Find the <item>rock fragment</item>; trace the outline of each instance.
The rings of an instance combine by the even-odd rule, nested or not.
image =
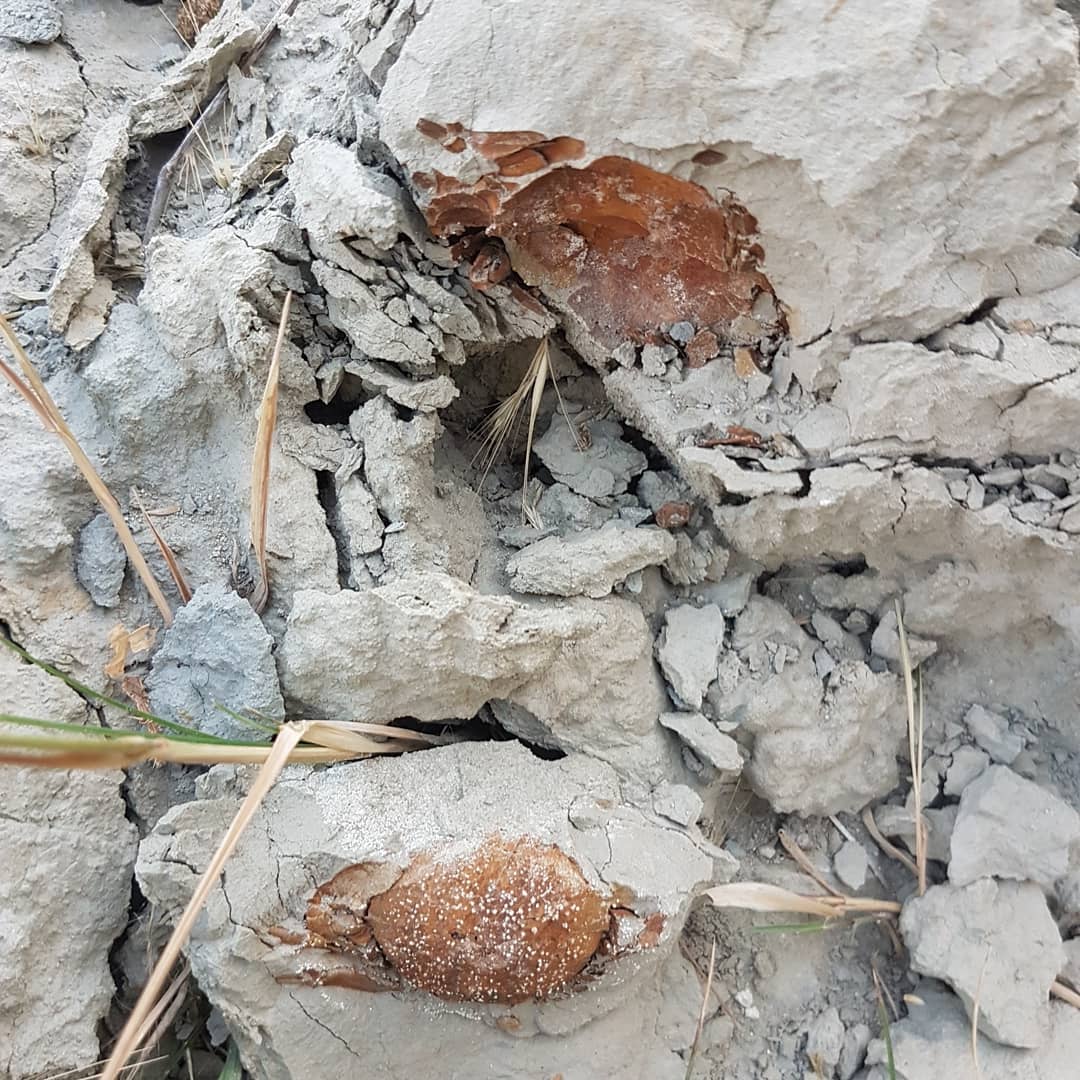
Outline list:
[[[729,736],[720,731],[700,713],[669,712],[660,714],[660,724],[676,733],[700,758],[713,767],[722,771],[739,771],[742,767],[742,758],[736,742]]]
[[[124,176],[129,142],[126,117],[122,115],[105,121],[97,132],[87,158],[84,179],[70,208],[59,253],[57,270],[48,294],[50,327],[57,332],[64,331],[79,314],[79,307],[90,297],[98,283],[96,262],[111,234],[112,220],[117,208]],[[105,278],[100,280],[104,298],[87,325],[79,329],[78,340],[69,342],[81,348],[99,336],[105,325],[104,316],[111,304],[112,286]]]
[[[462,1075],[480,1076],[497,1060],[504,1076],[570,1074],[586,1057],[602,1075],[679,1080],[686,1064],[657,1038],[614,1038],[604,1032],[656,1030],[663,972],[696,889],[711,875],[711,862],[680,829],[622,804],[618,775],[608,765],[580,755],[544,762],[514,742],[465,743],[323,770],[292,768],[259,809],[248,835],[259,841],[240,845],[194,929],[189,957],[200,985],[226,1016],[247,1067],[261,1080],[350,1072],[360,1056],[376,1076],[401,1070],[402,1046],[384,1034],[423,1022],[429,1037],[410,1043],[408,1071],[435,1077],[448,1054]],[[573,862],[590,891],[614,906],[614,893],[640,930],[613,966],[600,962],[588,982],[569,986],[569,997],[507,1005],[463,1002],[448,1010],[433,995],[403,983],[392,994],[356,990],[365,962],[362,943],[344,933],[336,950],[276,943],[267,926],[304,936],[303,918],[313,897],[313,882],[328,882],[344,868],[383,868],[390,881],[417,860],[475,850],[490,836],[556,849]],[[193,888],[192,866],[202,869],[242,797],[232,770],[215,769],[201,783],[201,798],[173,809],[142,846],[138,872],[143,891],[169,918],[177,914]],[[336,925],[354,932],[363,907],[352,907],[345,889]],[[567,807],[606,809],[603,814],[575,814],[581,825],[573,825]],[[424,888],[414,872],[409,889]],[[428,938],[439,929],[429,921]]]
[[[1048,989],[1065,963],[1062,942],[1041,890],[1034,884],[980,879],[964,886],[948,885],[932,886],[923,897],[916,897],[905,903],[899,924],[915,971],[944,980],[956,991],[970,1017],[977,997],[979,1004],[978,1029],[999,1043],[1019,1047],[1042,1046],[1049,1031]]]
[[[911,1007],[907,1016],[891,1026],[896,1080],[924,1080],[935,1076],[959,1078],[972,1071],[971,1023],[964,1007],[955,995],[931,983],[919,986],[918,995],[924,1004]],[[1049,1033],[1043,1045],[1033,1050],[1021,1050],[1002,1045],[979,1033],[976,1045],[982,1080],[1053,1080],[1072,1075],[1080,1048],[1080,1017],[1074,1007],[1062,1002],[1052,1002],[1049,1008]],[[883,1039],[877,1038],[870,1044],[866,1059],[871,1068],[865,1080],[891,1080]]]
[[[717,500],[726,494],[748,497],[756,497],[770,494],[796,494],[803,488],[803,481],[797,472],[773,472],[744,469],[719,448],[687,448],[679,451],[678,458],[683,474],[688,477],[698,490],[711,491],[712,499]]]
[[[816,1070],[824,1077],[832,1076],[839,1063],[844,1041],[845,1030],[838,1011],[835,1007],[829,1007],[816,1017],[809,1027],[806,1046],[806,1055]]]
[[[79,580],[90,594],[92,600],[101,607],[110,608],[117,606],[127,561],[126,553],[113,525],[107,515],[103,512],[98,514],[85,526],[80,534],[76,558],[76,573]]]
[[[250,738],[252,731],[216,706],[274,721],[284,720],[284,707],[272,653],[273,642],[249,603],[220,584],[206,584],[196,589],[190,601],[178,610],[154,657],[152,670],[146,681],[153,709],[163,716],[221,737]]]
[[[67,1070],[80,1071],[100,1060],[98,1028],[109,1010],[115,989],[109,963],[110,950],[127,921],[137,837],[135,826],[126,819],[119,771],[68,772],[6,767],[3,772],[3,812],[0,816],[0,857],[6,870],[0,878],[0,907],[4,915],[0,941],[0,1054],[5,1076],[20,1080]],[[77,724],[87,722],[87,708],[74,692],[43,672],[19,661],[9,649],[0,648],[0,674],[5,712]]]
[[[848,1028],[845,1032],[844,1041],[837,1069],[838,1080],[850,1080],[856,1073],[864,1061],[871,1036],[870,1028],[864,1023],[857,1023]]]
[[[675,552],[676,540],[663,529],[647,527],[634,528],[612,521],[600,528],[561,537],[547,537],[527,546],[510,558],[507,565],[511,588],[517,592],[567,596],[583,595],[598,598],[609,594],[615,586],[636,571],[662,562]]]
[[[286,174],[295,200],[294,221],[305,231],[313,255],[345,269],[363,273],[361,259],[347,241],[360,239],[368,244],[370,255],[389,251],[403,234],[421,243],[424,233],[417,214],[411,209],[401,188],[385,173],[361,164],[356,154],[330,139],[313,138],[303,142],[294,152]]]
[[[451,472],[436,472],[435,444],[444,431],[438,417],[431,413],[418,413],[409,420],[399,419],[391,402],[381,395],[365,403],[350,419],[350,433],[364,449],[364,468],[366,483],[383,517],[389,522],[402,523],[406,527],[385,536],[382,552],[391,576],[435,569],[471,580],[484,542],[491,534],[479,497],[474,490]]]
[[[871,638],[871,652],[895,665],[899,665],[901,661],[900,642],[897,616],[895,610],[889,610],[881,619]],[[910,659],[913,669],[933,656],[937,650],[937,642],[922,639],[908,631],[906,635]]]
[[[346,371],[358,376],[366,388],[372,391],[384,393],[391,400],[409,409],[425,412],[432,412],[450,405],[458,396],[459,392],[452,379],[445,375],[440,375],[434,378],[415,380],[401,375],[389,365],[368,361],[348,361],[344,366]]]
[[[725,633],[725,623],[723,613],[717,605],[711,604],[698,608],[687,604],[669,609],[665,617],[665,625],[657,643],[657,658],[667,680],[678,700],[689,709],[699,709],[709,685],[716,677]]]
[[[5,38],[26,45],[48,44],[59,36],[62,28],[62,14],[58,0],[5,0],[0,5],[0,38]]]
[[[963,744],[953,753],[943,789],[946,796],[959,797],[967,785],[984,771],[991,761],[989,757],[983,750]]]
[[[619,762],[626,771],[650,776],[665,772],[667,744],[655,722],[666,701],[651,658],[651,636],[638,606],[615,596],[599,601],[577,597],[543,604],[521,602],[505,595],[486,595],[451,576],[430,571],[407,574],[376,588],[330,594],[313,591],[298,592],[278,656],[284,695],[309,715],[386,723],[405,716],[428,721],[471,719],[486,702],[508,701],[518,708],[499,720],[534,741],[565,750],[579,748]],[[423,657],[424,679],[416,678],[417,657]]]
[[[845,841],[833,858],[833,866],[837,876],[848,889],[857,892],[865,885],[869,864],[868,856],[865,850],[860,844],[849,841]]]
[[[951,843],[949,878],[955,885],[964,885],[981,877],[994,877],[1032,881],[1047,889],[1069,869],[1071,846],[1080,841],[1080,813],[1047,791],[1003,766],[992,765],[964,788]]]
[[[728,551],[718,543],[711,530],[703,529],[692,535],[684,530],[674,534],[675,550],[663,564],[663,574],[674,585],[695,585],[709,579],[716,581],[723,577],[729,557]],[[657,523],[663,525],[663,515],[658,512]]]
[[[1008,719],[979,705],[972,705],[965,717],[965,722],[975,741],[991,758],[994,762],[1004,765],[1011,765],[1025,747],[1022,737],[1010,732]]]
[[[897,782],[896,754],[905,725],[897,678],[887,674],[873,674],[864,664],[844,660],[824,683],[814,667],[813,642],[782,604],[754,595],[736,621],[729,650],[738,661],[729,685],[721,693],[709,695],[718,720],[738,723],[755,740],[746,774],[755,790],[778,810],[815,815],[860,809],[868,802],[887,793]],[[775,672],[783,649],[782,671]]]
[[[601,499],[625,492],[631,479],[646,470],[647,460],[644,454],[622,438],[622,427],[618,422],[609,420],[592,420],[587,423],[588,436],[584,448],[575,439],[562,415],[555,413],[547,430],[534,444],[534,453],[548,468],[556,480],[565,484],[579,494],[590,498]]]
[[[198,112],[211,87],[221,84],[232,64],[237,63],[256,40],[259,29],[238,4],[226,0],[219,15],[207,26],[181,61],[170,69],[166,77],[151,91],[132,105],[130,116],[130,137],[139,140],[186,127]]]
[[[690,826],[700,819],[703,810],[702,799],[690,788],[682,784],[664,783],[653,792],[653,809],[659,814],[684,826]]]

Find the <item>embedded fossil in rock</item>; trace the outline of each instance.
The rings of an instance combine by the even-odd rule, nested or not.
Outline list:
[[[505,278],[511,271],[577,316],[600,344],[610,349],[627,340],[655,343],[672,323],[690,323],[695,344],[690,357],[697,367],[718,353],[720,343],[768,348],[787,332],[785,314],[760,266],[765,254],[756,239],[757,220],[732,196],[719,203],[702,187],[622,157],[606,156],[580,167],[567,163],[585,155],[584,143],[566,136],[549,140],[537,132],[475,132],[422,119],[416,128],[456,155],[468,149],[491,168],[469,183],[439,171],[412,174],[431,232],[440,237],[463,237],[454,248],[458,257],[474,258],[469,278],[481,289]],[[502,239],[506,252],[481,240],[482,236]]]
[[[391,990],[412,986],[443,1000],[508,1005],[574,991],[575,982],[600,975],[606,961],[623,954],[654,947],[660,938],[665,916],[656,912],[638,915],[625,898],[602,894],[587,882],[575,861],[555,846],[527,837],[508,838],[494,834],[478,845],[468,843],[417,855],[404,870],[390,863],[366,862],[345,868],[315,891],[306,910],[303,933],[276,926],[270,933],[286,945],[301,946],[289,973],[278,972],[279,981],[334,985],[369,991]]]

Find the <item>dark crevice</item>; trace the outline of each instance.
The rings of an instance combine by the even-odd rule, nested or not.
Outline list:
[[[984,319],[991,314],[999,302],[1000,298],[994,297],[986,299],[968,315],[961,320],[961,324],[968,325],[974,324]]]
[[[327,527],[334,541],[337,558],[337,571],[339,586],[344,589],[351,588],[352,571],[347,532],[340,518],[337,489],[333,472],[321,470],[316,472],[317,496],[326,516]]]
[[[865,556],[858,556],[842,561],[836,562],[830,567],[830,571],[841,577],[853,577],[865,573],[868,569],[868,564]]]
[[[304,406],[304,412],[313,423],[324,425],[332,425],[347,424],[355,408],[355,402],[346,400],[339,392],[328,403],[318,400],[310,402]]]

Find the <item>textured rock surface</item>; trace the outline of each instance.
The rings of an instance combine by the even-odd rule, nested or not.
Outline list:
[[[98,1025],[108,1010],[114,990],[108,952],[124,927],[136,844],[135,827],[126,820],[118,772],[71,773],[3,767],[3,813],[0,817],[0,855],[6,868],[0,883],[0,908],[4,912],[0,937],[0,1074],[13,1080],[87,1066],[99,1060]],[[0,648],[0,678],[4,711],[19,715],[79,724],[86,721],[86,706],[61,683],[17,660],[9,650]]]
[[[956,997],[931,984],[918,988],[925,1005],[911,1010],[906,1018],[891,1026],[897,1080],[923,1080],[927,1077],[939,1075],[976,1080],[972,1056],[970,1020]],[[1080,1018],[1073,1007],[1057,1001],[1049,1006],[1049,1033],[1043,1046],[1033,1051],[1003,1046],[980,1034],[977,1040],[978,1061],[983,1080],[1052,1080],[1069,1075],[1080,1052]],[[888,1080],[885,1046],[881,1039],[875,1039],[870,1046],[866,1060],[872,1065],[867,1080]]]
[[[709,686],[717,676],[725,631],[725,623],[722,611],[715,605],[707,605],[700,608],[684,605],[670,609],[666,614],[665,626],[657,642],[657,659],[674,694],[689,709],[698,709]]]
[[[513,1075],[526,1062],[570,1075],[588,1039],[589,1058],[604,1075],[632,1078],[681,1076],[686,1066],[659,1036],[640,1039],[643,1023],[653,1030],[666,957],[675,941],[693,888],[711,874],[711,862],[686,836],[620,804],[618,783],[610,767],[578,756],[543,763],[515,744],[466,744],[344,766],[322,773],[293,769],[269,796],[233,859],[224,883],[215,887],[188,949],[195,974],[228,1021],[254,1076],[272,1078],[309,1075],[317,1058],[319,1070],[353,1069],[360,1058],[375,1073],[400,1068],[400,1048],[379,1035],[409,1022],[419,1008],[429,1010],[426,1039],[413,1041],[405,1058],[419,1075]],[[656,943],[627,954],[570,999],[513,1006],[461,1006],[441,1010],[420,990],[385,994],[282,983],[274,975],[331,969],[345,958],[267,941],[263,928],[302,914],[315,881],[324,881],[345,865],[374,859],[402,866],[413,854],[456,841],[468,843],[494,832],[555,844],[574,859],[591,885],[607,892],[618,883],[632,910],[662,913]],[[174,914],[194,884],[190,867],[202,867],[212,853],[213,836],[230,818],[240,799],[229,772],[215,769],[203,783],[203,799],[174,809],[143,846],[137,873],[151,901]],[[642,859],[641,852],[654,850],[665,857]],[[312,1043],[312,1023],[323,1029]]]
[[[579,438],[570,431],[564,418],[556,414],[547,430],[534,444],[534,453],[548,468],[555,480],[564,483],[572,490],[584,496],[599,499],[625,492],[632,477],[644,471],[647,464],[646,456],[624,440],[622,427],[617,421],[590,421],[588,445],[582,445]]]
[[[676,543],[671,534],[661,529],[647,527],[637,528],[612,523],[597,530],[574,534],[566,538],[548,537],[530,545],[511,557],[507,565],[511,588],[518,592],[564,596],[583,595],[598,598],[609,594],[616,585],[632,573],[662,562],[675,552]]]
[[[245,592],[254,425],[285,290],[294,296],[284,348],[269,518],[270,601],[257,632],[303,660],[295,703],[317,714],[463,718],[470,736],[515,734],[534,749],[535,785],[507,768],[525,798],[565,797],[566,759],[618,776],[608,806],[576,799],[560,810],[606,877],[648,894],[687,826],[746,852],[744,875],[805,889],[775,858],[776,813],[803,813],[798,840],[822,869],[836,852],[837,834],[814,814],[856,810],[896,785],[904,716],[890,612],[897,598],[920,654],[927,705],[926,803],[930,857],[944,866],[961,795],[990,756],[1077,807],[1080,561],[1080,283],[1073,181],[1077,162],[1076,32],[1048,0],[987,0],[977,18],[948,0],[824,3],[501,5],[492,0],[392,4],[313,0],[287,16],[273,0],[227,0],[190,54],[172,37],[156,7],[116,0],[60,5],[8,0],[3,15],[46,12],[51,44],[0,44],[0,300],[91,458],[102,470],[174,603],[167,572],[132,504],[137,491],[196,586],[229,580]],[[267,1015],[248,977],[279,909],[205,961],[266,1074],[316,1075],[328,1044],[355,1070],[472,1076],[681,1077],[703,986],[680,959],[630,984],[633,999],[590,1021],[575,998],[511,1020],[473,1053],[477,1020],[408,999],[279,986]],[[698,1071],[797,1080],[809,1069],[802,1035],[847,1080],[877,1020],[870,959],[896,997],[911,987],[865,932],[799,945],[749,931],[748,917],[699,909],[681,947],[703,973],[713,937],[719,953]],[[101,688],[108,630],[158,619],[132,575],[108,612],[94,604],[76,576],[79,534],[100,510],[58,443],[0,380],[0,618],[25,645]],[[627,575],[615,597],[511,598],[506,561],[528,543],[559,544],[614,519],[646,532],[650,518],[672,533],[674,554]],[[310,820],[316,783],[286,777],[279,790],[303,808],[250,834],[241,881],[301,893],[338,869]],[[677,716],[746,756],[748,781],[734,790],[657,718],[672,709],[653,650],[671,612],[712,606],[734,621],[726,646],[717,628],[665,659],[697,711]],[[543,528],[520,526],[523,439],[513,434],[481,483],[472,431],[517,386],[542,336],[566,345],[539,400],[529,499]],[[187,127],[192,111],[221,80],[230,88],[223,124],[205,131],[235,180],[223,190],[200,151],[187,163],[149,246],[139,244],[160,147],[139,140]],[[455,812],[416,803],[411,785],[491,800],[461,828],[498,818],[505,744],[483,770],[400,773],[372,812],[435,834]],[[204,856],[239,796],[215,773],[178,839]],[[155,821],[167,802],[191,795],[142,771],[128,785],[133,816]],[[888,834],[911,840],[911,794],[873,809]],[[1076,869],[1053,888],[1064,933],[1077,925]],[[191,882],[182,855],[159,875],[173,912]],[[114,961],[135,982],[145,950],[138,922]],[[275,14],[278,31],[248,75],[235,64]],[[1014,1068],[1054,1074],[1050,1040]],[[968,1049],[922,1070],[967,1078]],[[71,307],[70,348],[49,326],[48,290],[56,313]],[[199,933],[240,934],[217,907]],[[224,884],[237,911],[250,899],[228,870]],[[652,933],[634,917],[619,920],[623,937]],[[318,1026],[338,1024],[359,1062]],[[288,833],[292,857],[271,858],[275,835]],[[516,200],[482,236],[494,203]]]
[[[604,602],[581,599],[547,604],[526,604],[504,595],[483,595],[447,575],[430,573],[409,575],[392,584],[363,592],[298,593],[278,658],[285,697],[309,714],[372,721],[386,721],[410,716],[426,720],[469,719],[489,700],[510,701],[529,715],[505,715],[504,722],[527,738],[564,749],[580,749],[652,773],[667,754],[656,720],[666,700],[650,660],[651,646],[646,625],[635,605],[613,598]],[[425,656],[425,679],[417,680],[413,673],[414,657]]]
[[[812,642],[783,606],[762,597],[754,597],[736,621],[730,649],[737,661],[726,683],[710,696],[719,719],[737,723],[754,738],[746,776],[755,790],[779,809],[809,814],[832,813],[842,809],[858,810],[873,798],[887,793],[897,782],[896,754],[904,727],[899,687],[894,676],[874,674],[864,664],[845,661],[823,682],[814,668]]]
[[[674,732],[706,763],[723,771],[739,771],[742,766],[742,759],[735,741],[729,736],[718,730],[700,713],[669,713],[660,714],[660,724]]]
[[[79,305],[90,306],[98,281],[95,264],[110,236],[113,216],[117,209],[128,149],[127,117],[117,116],[104,123],[96,135],[86,163],[86,175],[68,215],[56,275],[48,295],[51,328],[58,331],[68,329],[69,323],[80,318]],[[70,330],[69,343],[82,348],[99,335],[104,328],[106,311],[111,304],[112,286],[106,279],[100,279],[104,296],[94,301],[98,309],[81,313],[84,324]]]
[[[918,336],[974,309],[984,297],[1012,287],[1005,263],[1031,246],[1072,198],[1072,170],[1059,148],[1076,140],[1075,101],[1075,30],[1051,3],[996,0],[978,29],[946,0],[879,5],[872,15],[846,6],[827,18],[803,19],[804,9],[747,1],[730,10],[695,4],[692,18],[671,19],[669,9],[642,4],[580,8],[536,5],[525,20],[489,0],[440,0],[408,36],[386,76],[380,103],[381,135],[409,171],[437,169],[472,180],[483,163],[470,153],[454,156],[416,128],[420,119],[463,122],[480,131],[528,131],[583,140],[583,161],[617,153],[686,177],[715,193],[732,190],[757,218],[771,281],[787,305],[796,339],[809,340],[827,331],[864,330],[875,336]],[[590,122],[578,106],[594,94],[589,27],[609,13],[619,27],[619,52],[634,59],[609,71],[604,110]],[[983,144],[975,115],[996,117],[994,145]],[[812,117],[836,117],[827,146],[820,142]],[[877,118],[898,101],[906,102],[885,126]],[[695,159],[687,142],[712,151]],[[1033,173],[1044,179],[1036,195],[1030,190]],[[490,84],[504,87],[497,99],[485,94]],[[477,54],[487,56],[482,72],[472,61]]]
[[[88,591],[95,604],[104,607],[115,607],[118,603],[127,560],[126,554],[113,525],[106,514],[100,512],[90,520],[80,533],[76,561],[76,573],[80,582]]]
[[[50,43],[60,34],[62,23],[60,5],[54,0],[6,0],[0,7],[0,36],[28,45]]]
[[[271,651],[273,643],[248,601],[220,585],[209,583],[196,590],[190,601],[179,610],[154,656],[153,669],[146,681],[153,710],[165,717],[223,737],[250,738],[253,731],[221,710],[218,706],[274,722],[284,719],[284,707]]]
[[[900,925],[915,971],[947,982],[960,996],[970,1017],[977,999],[979,1003],[978,1029],[999,1043],[1020,1047],[1038,1047],[1045,1043],[1049,1030],[1048,989],[1064,965],[1065,957],[1060,935],[1038,886],[982,879],[962,887],[950,885],[935,886],[904,904]]]
[[[992,765],[964,788],[952,837],[948,879],[956,885],[964,885],[982,876],[1034,881],[1049,890],[1070,866],[1070,849],[1080,841],[1080,815],[1070,806],[1047,791],[1003,766]]]

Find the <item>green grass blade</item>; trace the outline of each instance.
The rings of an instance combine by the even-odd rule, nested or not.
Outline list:
[[[180,734],[164,732],[153,733],[143,729],[133,730],[104,727],[18,716],[7,714],[0,714],[0,722],[22,727],[29,727],[81,735],[94,739],[143,738],[148,740],[161,739],[179,743],[204,743],[251,746],[265,746],[261,742],[238,740],[226,740],[211,736],[205,736],[198,732]]]
[[[219,1075],[218,1080],[241,1080],[242,1076],[242,1067],[238,1047],[235,1041],[230,1040],[227,1058],[224,1066]]]
[[[879,991],[877,1000],[879,1017],[882,1027],[882,1036],[886,1050],[886,1060],[888,1080],[897,1080],[896,1069],[888,1013],[882,996]]]
[[[129,703],[112,698],[79,681],[47,663],[36,658],[20,646],[0,634],[0,643],[18,654],[22,659],[61,681],[79,695],[109,706],[146,722],[152,723],[176,734],[194,737],[203,742],[227,742],[227,740],[201,732],[192,727],[174,722],[139,709]]]
[[[253,729],[270,736],[269,741],[275,736],[279,727],[277,723],[255,715],[246,715],[238,712],[220,703],[215,701],[214,708],[243,726]]]

